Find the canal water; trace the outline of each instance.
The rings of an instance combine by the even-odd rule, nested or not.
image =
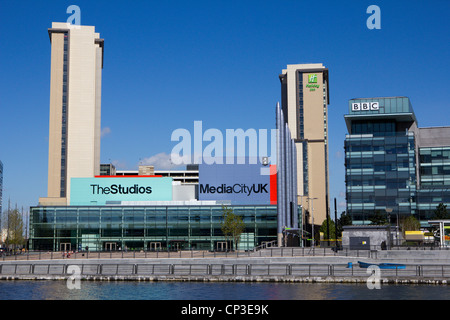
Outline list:
[[[352,300],[450,300],[450,286],[444,285],[406,285],[382,284],[379,289],[369,289],[366,284],[299,283],[236,283],[226,282],[216,283],[194,282],[132,282],[80,281],[80,288],[69,289],[66,280],[43,281],[5,280],[0,282],[0,300],[231,300]]]

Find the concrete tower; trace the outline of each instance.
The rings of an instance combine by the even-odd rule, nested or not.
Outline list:
[[[64,205],[70,203],[70,178],[75,177],[93,177],[100,174],[101,90],[101,85],[103,62],[104,42],[96,32],[94,26],[81,26],[64,23],[54,23],[48,31],[52,47],[51,52],[50,112],[49,127],[48,197],[39,199],[39,204],[44,205]]]
[[[279,77],[282,90],[282,109],[288,126],[296,145],[297,155],[297,187],[299,200],[309,212],[309,223],[312,223],[312,213],[314,216],[314,224],[321,224],[326,218],[329,202],[328,146],[328,121],[327,112],[329,101],[328,78],[328,69],[321,64],[297,64],[287,66]]]

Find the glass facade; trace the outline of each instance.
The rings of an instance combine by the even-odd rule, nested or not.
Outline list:
[[[345,118],[349,133],[345,139],[345,150],[347,212],[351,214],[354,223],[370,223],[369,218],[377,213],[384,215],[392,208],[391,221],[395,221],[407,215],[413,215],[426,225],[426,220],[433,219],[435,209],[441,202],[450,206],[450,147],[447,140],[442,138],[448,132],[446,128],[436,130],[435,136],[428,130],[423,140],[409,99],[405,97],[380,98],[355,99],[349,100],[349,113]],[[433,147],[427,147],[424,143],[433,144]],[[422,141],[423,145],[418,144]]]
[[[345,142],[345,151],[347,205],[348,212],[352,215],[353,220],[360,221],[367,221],[369,217],[378,213],[385,214],[387,209],[393,209],[392,214],[407,215],[415,213],[416,207],[415,199],[416,183],[415,141],[413,133],[398,133],[394,135],[389,131],[386,137],[379,133],[373,134],[348,135]]]
[[[450,146],[448,147],[437,147],[421,148],[419,149],[420,169],[420,183],[422,188],[441,188],[443,187],[450,188]]]
[[[428,189],[422,189],[418,190],[417,195],[417,216],[419,220],[423,221],[430,220],[434,219],[435,211],[437,207],[440,203],[446,204],[449,210],[450,208],[450,188],[432,188]],[[450,209],[448,212],[450,213]]]
[[[350,115],[366,115],[387,114],[394,115],[410,113],[413,114],[413,110],[412,105],[408,97],[378,97],[376,98],[352,99],[349,103],[349,111]],[[352,108],[353,103],[369,103],[373,102],[379,102],[378,108],[371,108],[370,105],[365,109],[361,104],[359,109],[357,108]]]
[[[212,250],[218,247],[218,243],[226,240],[221,230],[223,211],[222,206],[101,206],[31,207],[30,238],[30,250],[63,250],[69,248],[73,250],[84,250],[87,246],[90,251],[123,249],[148,250],[158,248],[162,250],[179,249],[201,249]],[[234,214],[242,217],[245,225],[245,230],[242,235],[240,245],[240,249],[251,249],[265,241],[277,240],[277,205],[257,206],[246,205],[244,206],[227,206],[233,210]]]
[[[420,189],[417,194],[418,210],[418,214],[421,220],[428,220],[433,218],[437,206],[441,203],[447,204],[450,208],[450,146],[445,147],[429,147],[419,148]]]

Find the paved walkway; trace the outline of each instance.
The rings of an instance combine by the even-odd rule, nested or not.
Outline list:
[[[162,251],[158,252],[150,251],[145,252],[143,251],[132,251],[124,252],[126,251],[104,252],[69,252],[69,256],[67,252],[27,252],[19,254],[0,257],[0,261],[17,261],[67,259],[146,259],[173,258],[217,258],[240,257],[249,257],[254,255],[253,253],[244,251],[234,252],[221,252],[199,251],[194,250],[192,251],[182,251],[172,252]]]
[[[365,282],[369,276],[366,269],[359,267],[358,261],[362,261],[377,264],[381,262],[405,263],[406,269],[381,270],[381,277],[385,283],[432,283],[445,284],[450,283],[450,250],[412,251],[342,252],[338,255],[330,249],[309,250],[311,248],[297,248],[293,250],[286,248],[273,248],[255,252],[216,253],[207,251],[152,252],[88,252],[72,253],[68,259],[62,252],[31,252],[19,255],[0,258],[0,280],[15,279],[66,279],[72,274],[69,267],[78,266],[82,279],[89,280],[122,280],[153,281],[160,280],[183,281],[259,281],[302,282]]]

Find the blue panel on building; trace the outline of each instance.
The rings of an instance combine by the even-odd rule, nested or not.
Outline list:
[[[254,164],[250,164],[247,162],[243,164],[238,163],[230,164],[199,164],[199,200],[208,200],[229,201],[233,204],[270,204],[270,192],[276,192],[276,186],[270,186],[270,176],[267,171],[270,166],[265,166],[260,163]]]

